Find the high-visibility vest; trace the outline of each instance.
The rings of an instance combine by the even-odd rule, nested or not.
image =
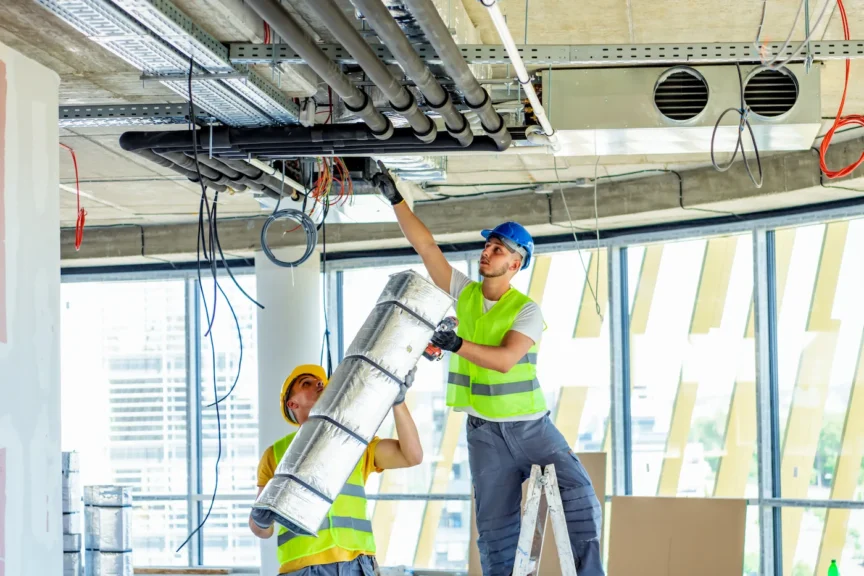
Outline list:
[[[447,405],[456,408],[471,406],[478,414],[490,418],[503,418],[533,414],[547,409],[545,399],[536,376],[536,361],[538,347],[536,341],[526,355],[507,373],[482,368],[455,354],[451,354],[447,390]],[[481,282],[472,282],[460,294],[456,308],[458,320],[457,335],[473,343],[491,346],[499,346],[523,307],[531,301],[528,297],[511,287],[487,313],[483,311],[484,302]]]
[[[363,471],[363,458],[361,458],[339,495],[335,500],[328,514],[317,533],[318,537],[298,535],[279,526],[277,556],[280,565],[326,551],[331,548],[336,547],[351,551],[359,551],[368,555],[375,555],[375,545],[371,523],[367,516],[367,502],[365,493]],[[277,466],[297,432],[295,432],[278,441],[273,446]]]

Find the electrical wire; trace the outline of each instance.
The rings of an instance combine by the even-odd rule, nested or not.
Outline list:
[[[846,98],[850,74],[850,60],[848,57],[845,61],[845,71],[844,86],[837,114],[831,127],[826,133],[819,147],[820,168],[827,178],[832,179],[848,176],[864,162],[864,152],[857,160],[845,167],[838,170],[829,170],[826,163],[826,155],[832,139],[837,129],[846,126],[864,127],[864,115],[856,114],[844,117],[842,116]],[[837,0],[837,5],[840,12],[843,28],[844,40],[848,41],[851,37],[847,16],[842,0]]]
[[[84,225],[87,212],[81,208],[80,195],[80,184],[79,173],[76,154],[73,148],[63,143],[58,144],[70,152],[73,164],[75,174],[76,186],[77,210],[76,215],[75,238],[74,244],[76,251],[79,251],[83,240]]]
[[[591,283],[590,276],[582,255],[582,251],[579,247],[579,242],[570,212],[566,202],[566,198],[559,178],[558,189],[560,193],[567,215],[576,250],[585,275],[586,283],[588,287],[595,304],[595,310],[602,323],[602,313],[598,298],[594,288]],[[556,179],[558,176],[556,156],[553,156],[553,165],[555,169]],[[599,261],[598,263],[598,274],[599,272]],[[551,195],[550,200],[551,203]]]
[[[745,106],[743,77],[740,68],[740,64],[736,64],[739,81],[740,108],[730,107],[723,111],[717,119],[712,133],[710,145],[710,154],[713,167],[720,172],[726,172],[733,164],[740,150],[748,176],[756,188],[761,188],[763,181],[763,172],[757,143],[751,126],[749,122],[749,108]],[[739,113],[738,133],[735,148],[727,164],[720,167],[715,158],[715,140],[719,126],[725,116],[730,112]],[[753,174],[746,156],[742,135],[746,126],[752,142],[759,173],[758,182]]]
[[[177,553],[200,531],[209,518],[214,506],[219,484],[219,469],[222,453],[222,437],[220,403],[228,398],[238,383],[242,366],[243,348],[242,335],[239,320],[229,298],[218,281],[217,266],[217,251],[224,267],[232,281],[244,296],[260,308],[265,308],[245,292],[234,276],[224,255],[218,235],[218,190],[214,193],[213,204],[211,208],[201,172],[198,157],[197,133],[192,86],[192,78],[195,67],[194,55],[190,59],[188,78],[189,131],[191,135],[196,175],[201,191],[199,207],[198,232],[196,242],[197,283],[208,326],[204,336],[209,337],[210,343],[214,402],[206,407],[215,407],[216,419],[217,455],[214,468],[214,486],[208,510],[199,524],[177,548]],[[233,317],[237,331],[240,351],[237,373],[234,382],[226,394],[220,398],[218,392],[215,343],[212,331],[216,315],[216,307],[219,292],[223,296]],[[201,256],[202,248],[209,261],[214,287],[212,314],[205,295],[201,272]],[[205,233],[205,210],[207,215],[207,237]]]
[[[756,47],[760,54],[760,57],[763,67],[775,70],[784,67],[791,61],[796,58],[813,37],[827,10],[827,8],[834,0],[826,0],[820,13],[815,23],[805,38],[789,56],[784,60],[777,62],[782,56],[784,51],[789,47],[793,35],[804,6],[806,0],[801,0],[796,16],[789,33],[782,46],[770,60],[766,61],[766,57],[767,47],[760,45],[760,37],[765,18],[767,2],[763,2],[763,11],[759,26],[755,43]]]

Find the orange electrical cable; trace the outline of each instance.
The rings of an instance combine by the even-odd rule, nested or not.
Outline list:
[[[77,213],[75,233],[75,248],[77,252],[79,250],[83,240],[83,234],[85,222],[86,212],[85,210],[81,208],[80,197],[80,188],[79,175],[76,155],[74,150],[70,147],[62,143],[59,143],[61,147],[65,148],[70,152],[72,159],[75,173],[77,202]]]
[[[843,110],[845,103],[849,81],[850,71],[850,59],[847,57],[845,65],[845,74],[844,87],[838,111],[833,124],[827,132],[820,146],[820,168],[827,178],[832,179],[848,176],[864,162],[864,151],[857,161],[837,171],[828,170],[825,160],[826,154],[835,131],[843,127],[856,125],[864,128],[864,115],[856,114],[842,117]],[[836,0],[842,20],[844,39],[848,42],[851,37],[846,12],[842,0]]]

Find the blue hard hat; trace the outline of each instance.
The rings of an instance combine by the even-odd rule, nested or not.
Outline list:
[[[520,224],[511,221],[500,224],[491,230],[482,230],[481,235],[487,239],[491,236],[498,237],[514,244],[519,248],[525,251],[521,271],[527,268],[533,255],[534,245],[533,239],[530,233]]]

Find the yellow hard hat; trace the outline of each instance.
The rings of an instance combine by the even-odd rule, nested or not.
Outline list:
[[[281,405],[283,416],[289,424],[296,425],[298,424],[292,417],[287,407],[287,397],[290,392],[291,386],[300,376],[308,374],[320,379],[326,388],[328,381],[325,369],[322,366],[313,364],[304,364],[296,367],[286,379],[283,384],[280,396]]]

